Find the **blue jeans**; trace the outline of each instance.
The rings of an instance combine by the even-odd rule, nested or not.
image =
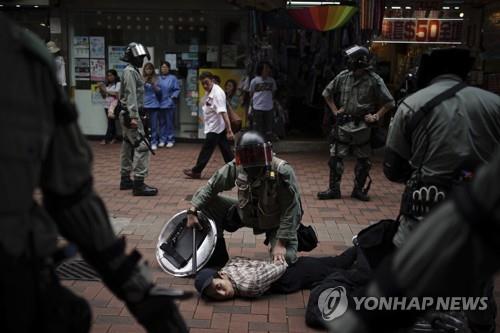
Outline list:
[[[172,108],[160,108],[159,115],[160,137],[160,142],[165,143],[175,143],[175,115],[176,107]]]

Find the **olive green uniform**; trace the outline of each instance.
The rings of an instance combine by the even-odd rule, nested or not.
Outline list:
[[[298,245],[297,236],[297,230],[303,214],[298,186],[292,167],[284,161],[274,157],[272,163],[271,170],[265,175],[250,183],[248,177],[243,168],[236,166],[234,161],[228,163],[217,171],[210,179],[207,184],[199,189],[192,198],[192,205],[214,219],[220,232],[223,228],[224,222],[227,218],[228,213],[232,207],[236,207],[242,226],[253,228],[254,234],[265,233],[273,249],[278,239],[286,241],[286,262],[291,263],[296,262]],[[238,187],[238,199],[220,195],[221,192],[230,190],[236,186]]]
[[[340,182],[344,170],[343,159],[351,152],[358,159],[355,168],[355,190],[362,191],[371,167],[370,157],[372,152],[370,140],[371,136],[371,129],[364,120],[365,115],[377,112],[379,108],[389,103],[394,103],[394,100],[380,76],[366,68],[359,77],[355,76],[353,71],[345,70],[341,72],[327,85],[322,94],[326,98],[331,98],[339,109],[343,108],[345,112],[338,114],[334,131],[335,142],[330,145],[330,180],[329,189],[335,189],[340,193]]]
[[[132,171],[135,180],[143,180],[148,174],[149,168],[150,152],[145,142],[141,140],[139,133],[145,136],[144,128],[138,112],[143,108],[144,92],[144,83],[138,70],[133,66],[129,64],[124,70],[122,80],[120,95],[120,102],[124,109],[119,117],[124,139],[121,150],[121,175],[128,177]],[[138,123],[138,128],[127,128],[124,123],[123,112],[128,112],[130,118],[136,118]]]
[[[394,100],[381,77],[372,71],[366,70],[362,76],[356,78],[352,71],[344,70],[337,75],[327,86],[322,93],[323,96],[332,98],[338,108],[344,108],[344,113],[354,119],[345,123],[339,124],[336,143],[332,144],[330,150],[331,156],[346,157],[351,149],[354,156],[358,158],[369,158],[371,154],[370,139],[371,129],[363,120],[364,116],[371,113],[375,113],[381,106],[394,101]]]

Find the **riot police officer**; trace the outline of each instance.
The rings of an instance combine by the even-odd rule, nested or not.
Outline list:
[[[121,155],[121,175],[120,190],[124,190],[133,189],[133,195],[138,196],[154,196],[158,193],[157,189],[144,183],[144,179],[148,175],[149,167],[150,151],[143,124],[139,115],[143,112],[144,84],[139,69],[142,65],[145,57],[150,58],[148,51],[142,44],[136,43],[130,43],[121,59],[129,64],[124,68],[120,94],[120,101],[122,109],[120,113],[120,122],[124,139],[122,144]],[[130,176],[131,171],[134,173],[134,177],[133,182]]]
[[[417,74],[417,83],[420,90],[404,100],[399,106],[389,130],[384,163],[384,173],[389,180],[407,183],[402,198],[399,220],[399,227],[393,241],[396,246],[404,244],[419,222],[439,203],[444,199],[453,187],[472,178],[478,165],[490,160],[495,150],[500,144],[500,96],[478,88],[467,86],[464,82],[472,66],[474,60],[467,49],[449,48],[435,50],[423,55]],[[474,332],[489,332],[494,325],[495,304],[491,304],[488,311],[467,313],[470,325]],[[487,296],[492,297],[493,284],[491,280],[475,281],[474,285]]]
[[[266,238],[271,247],[271,256],[274,261],[285,261],[289,264],[296,262],[298,245],[297,230],[303,214],[298,186],[293,169],[286,161],[273,156],[271,145],[257,131],[248,131],[241,136],[237,144],[235,161],[231,161],[217,171],[210,179],[207,184],[199,189],[192,198],[191,207],[188,211],[188,227],[198,224],[197,217],[197,211],[201,211],[214,220],[217,225],[219,238],[216,246],[225,248],[222,230],[233,232],[239,228],[244,226],[252,228],[255,234],[266,233]],[[235,199],[219,195],[220,192],[230,190],[237,185],[239,198]],[[207,266],[223,266],[228,259],[227,255],[223,258],[213,258],[218,261],[207,264]],[[225,253],[218,250],[217,253]]]
[[[406,242],[382,267],[364,295],[370,297],[407,297],[466,296],[478,296],[475,282],[489,279],[500,267],[500,263],[498,259],[500,230],[500,187],[491,185],[498,183],[500,166],[500,151],[498,149],[491,162],[480,169],[471,183],[457,188],[450,197],[426,217]],[[330,331],[348,333],[391,332],[410,325],[421,312],[417,311],[355,311],[349,310],[340,317],[329,323]],[[471,332],[495,332],[495,326],[474,328]],[[490,310],[495,314],[494,300],[490,298],[487,302],[494,307]],[[475,311],[486,315],[489,311]],[[454,329],[445,332],[456,332]]]
[[[495,149],[500,143],[500,96],[478,88],[468,86],[463,82],[471,68],[474,60],[467,49],[448,48],[435,50],[423,55],[417,74],[418,91],[404,100],[400,105],[389,128],[384,163],[384,172],[388,180],[407,183],[401,205],[400,226],[395,238],[395,245],[400,245],[425,214],[433,208],[437,202],[441,201],[452,186],[471,177],[475,169],[479,164],[489,161]]]
[[[350,150],[357,159],[355,170],[354,188],[351,197],[364,201],[369,201],[368,192],[371,180],[366,184],[371,166],[370,158],[371,154],[371,146],[370,142],[371,134],[370,124],[376,123],[385,113],[394,107],[394,100],[381,77],[372,71],[370,67],[370,54],[367,49],[356,45],[346,50],[348,69],[341,72],[328,84],[323,93],[326,103],[336,119],[336,123],[334,127],[334,141],[330,146],[330,158],[328,164],[330,168],[329,187],[326,191],[317,193],[319,199],[341,199],[340,183],[344,168],[343,159],[348,155]]]
[[[0,13],[0,42],[4,46],[0,58],[4,64],[17,64],[4,67],[4,74],[16,80],[5,81],[0,90],[1,114],[0,130],[2,141],[0,148],[0,243],[0,319],[3,332],[25,333],[30,332],[88,332],[91,321],[90,309],[87,303],[62,286],[55,276],[53,256],[57,249],[58,232],[71,242],[76,244],[84,258],[96,268],[106,285],[120,299],[126,303],[129,310],[149,332],[188,332],[172,297],[183,293],[161,289],[154,284],[138,251],[125,254],[125,241],[114,234],[103,202],[93,189],[91,169],[92,152],[79,129],[76,110],[69,102],[57,83],[53,59],[42,42],[29,32],[14,25]],[[39,188],[42,200],[35,200],[34,192]]]

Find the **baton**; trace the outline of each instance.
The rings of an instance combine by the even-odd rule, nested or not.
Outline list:
[[[155,153],[151,146],[149,142],[143,134],[139,131],[138,132],[139,136],[142,142],[143,141],[145,143],[149,151],[154,155],[155,155]]]
[[[196,239],[196,228],[193,226],[192,230],[193,234],[193,246],[192,265],[192,275],[196,275],[197,271],[197,258]]]

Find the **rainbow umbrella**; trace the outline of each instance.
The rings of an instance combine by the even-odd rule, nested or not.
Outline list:
[[[357,12],[358,8],[353,6],[331,5],[320,5],[322,6],[317,6],[293,9],[289,9],[287,10],[289,14],[295,22],[304,28],[307,29],[322,31],[327,31],[341,27],[346,24],[353,15]]]

